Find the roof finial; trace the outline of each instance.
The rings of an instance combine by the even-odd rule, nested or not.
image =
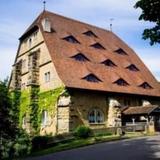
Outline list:
[[[46,1],[43,1],[43,9],[45,12],[46,6]]]
[[[110,30],[112,33],[113,24],[114,23],[112,23],[114,19],[112,18],[110,18]]]

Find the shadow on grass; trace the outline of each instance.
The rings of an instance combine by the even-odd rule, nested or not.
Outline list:
[[[49,148],[50,149],[40,151],[36,156],[39,155],[43,155],[45,156],[28,158],[28,159],[39,160],[43,160],[47,159],[50,160],[54,159],[59,160],[65,159],[66,160],[118,160],[159,160],[160,158],[160,136],[153,136],[151,137],[145,137],[128,140],[124,140],[115,142],[107,143],[102,143],[94,145],[90,145],[101,141],[102,140],[93,138],[85,139],[81,139],[69,142],[70,143],[59,144],[55,147]],[[53,153],[51,152],[57,152],[57,153],[46,155],[43,154]],[[70,149],[72,148],[76,148],[78,149],[67,150]],[[114,140],[115,140],[119,139],[116,136]],[[81,149],[76,147],[80,147],[81,145]],[[85,144],[89,145],[91,146],[85,146],[87,145]],[[68,151],[63,151],[61,150],[66,150]],[[56,151],[61,151],[63,152],[58,152]],[[108,140],[109,141],[112,139]]]

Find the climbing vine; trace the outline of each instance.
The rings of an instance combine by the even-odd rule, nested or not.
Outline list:
[[[31,133],[34,134],[34,135],[39,133],[41,124],[41,115],[43,110],[44,110],[48,111],[49,115],[54,115],[56,108],[55,106],[59,96],[63,93],[64,95],[68,95],[67,91],[62,87],[56,88],[56,89],[43,92],[40,92],[38,86],[33,86],[29,89],[27,89],[20,92],[20,91],[15,93],[17,94],[14,96],[14,100],[15,100],[17,96],[17,100],[15,102],[17,107],[19,103],[18,111],[19,109],[19,125],[22,126],[23,117],[27,115],[29,115],[30,120],[30,124],[32,129]]]
[[[12,103],[12,110],[10,112],[12,113],[9,113],[13,116],[14,120],[14,122],[17,126],[19,123],[19,115],[20,111],[19,113],[20,108],[19,108],[21,101],[20,103],[21,91],[17,89],[18,90],[15,90],[11,92],[10,91],[10,95]]]
[[[30,92],[27,88],[27,90],[21,92],[20,103],[20,107],[19,111],[20,109],[19,118],[19,125],[22,126],[23,117],[30,114],[30,110],[31,111],[29,106],[30,104]]]
[[[32,130],[32,134],[38,134],[39,130],[38,119],[38,113],[39,103],[38,105],[39,97],[39,86],[32,86],[30,90],[30,103],[29,107],[30,105],[30,111],[31,109],[30,114],[30,122]]]
[[[53,90],[52,90],[44,92],[41,92],[39,95],[39,110],[41,111],[45,109],[47,109],[50,113],[51,111],[54,112],[53,107],[54,106],[55,106],[57,100],[61,93],[63,92],[64,88],[61,87]]]
[[[39,124],[41,124],[41,114],[43,110],[49,111],[48,112],[50,116],[54,114],[56,110],[55,106],[58,98],[64,90],[64,88],[62,87],[58,88],[56,88],[56,89],[44,92],[39,93],[39,101],[38,105],[39,103],[38,117],[39,115],[38,120]]]

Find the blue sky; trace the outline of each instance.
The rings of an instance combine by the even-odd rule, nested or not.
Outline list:
[[[142,40],[141,35],[144,28],[149,27],[154,24],[141,21],[137,21],[140,14],[140,10],[133,9],[133,7],[136,2],[136,0],[80,0],[47,0],[46,8],[50,11],[85,22],[107,29],[109,29],[110,19],[113,18],[113,31],[129,45],[133,49],[134,49],[143,61],[148,67],[158,80],[160,80],[160,53],[157,52],[160,50],[160,45],[150,46],[148,41]],[[1,0],[0,5],[0,52],[1,56],[0,61],[0,78],[1,80],[5,78],[10,75],[12,65],[14,62],[14,60],[18,46],[18,39],[21,35],[32,22],[40,13],[43,9],[43,0]]]

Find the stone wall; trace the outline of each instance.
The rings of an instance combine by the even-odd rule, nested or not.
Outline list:
[[[113,95],[113,97],[103,93],[104,94],[97,92],[78,91],[75,91],[71,97],[71,103],[69,113],[70,111],[70,118],[69,123],[70,131],[75,130],[73,129],[80,125],[84,125],[89,126],[89,127],[94,129],[99,128],[112,127],[116,126],[120,126],[122,125],[121,118],[121,107],[125,107],[125,103],[126,97],[122,96],[117,96]],[[90,124],[88,120],[88,114],[91,109],[95,109],[94,108],[100,109],[104,114],[104,122],[99,124]],[[130,102],[130,106],[137,106],[140,100],[135,97],[127,97],[127,101],[128,99]]]
[[[80,125],[84,125],[89,127],[93,129],[102,128],[113,127],[122,125],[121,118],[121,107],[124,107],[124,100],[126,100],[127,99],[123,96],[109,96],[106,94],[97,92],[91,92],[83,91],[76,90],[72,91],[70,96],[67,97],[63,96],[60,97],[57,103],[57,112],[55,116],[55,118],[52,124],[53,125],[48,126],[48,128],[43,128],[43,132],[40,133],[49,133],[51,130],[53,134],[59,134],[73,131],[76,127]],[[93,123],[89,123],[88,118],[89,112],[93,109],[99,109],[103,112],[104,116],[104,122],[95,124]],[[134,97],[127,97],[128,100],[130,100],[131,106],[137,106],[139,100]]]
[[[57,122],[57,118],[56,114],[52,115],[49,115],[48,120],[48,124],[45,126],[41,126],[40,131],[40,135],[49,135],[47,134],[55,135],[57,132],[56,124]]]
[[[63,84],[59,77],[57,73],[54,65],[52,62],[51,57],[48,50],[43,38],[43,37],[40,31],[38,29],[36,36],[34,36],[34,34],[31,35],[21,42],[20,45],[17,55],[16,60],[16,64],[18,61],[22,61],[21,82],[22,90],[26,89],[27,88],[29,73],[28,63],[29,59],[28,57],[31,52],[34,52],[39,51],[39,79],[40,89],[41,91],[45,91],[53,89],[63,85]],[[44,74],[47,72],[50,72],[50,80],[49,82],[45,82]],[[32,45],[30,46],[29,46],[28,42],[31,37],[32,41]],[[11,77],[10,88],[13,88],[13,81]]]
[[[110,127],[114,127],[123,125],[121,123],[121,113],[120,109],[121,105],[117,99],[113,98],[108,98],[109,105],[108,118],[107,126]]]
[[[20,43],[15,63],[22,61],[22,66],[21,73],[20,78],[21,76],[21,83],[20,81],[21,90],[23,91],[28,89],[28,84],[30,75],[29,74],[29,65],[28,67],[29,59],[29,55],[34,52],[38,51],[39,56],[38,65],[39,65],[38,69],[39,71],[38,76],[38,80],[40,88],[40,92],[42,92],[55,89],[64,85],[60,79],[58,75],[54,65],[52,62],[51,57],[48,50],[42,35],[39,29],[38,31],[28,36],[27,38],[20,42]],[[45,126],[41,126],[40,129],[40,133],[41,135],[50,134],[56,134],[57,130],[57,113],[55,114],[49,115],[49,120],[47,125]],[[46,72],[50,72],[50,81],[46,82],[45,81],[45,74]],[[10,88],[11,90],[14,89],[14,77],[12,78],[11,76],[10,84]],[[21,126],[24,128],[29,132],[30,128],[29,126]],[[32,39],[32,41],[31,45],[29,45],[29,39]],[[21,116],[23,116],[27,113],[23,113],[25,114]],[[52,107],[55,108],[55,106]]]
[[[80,125],[84,125],[88,126],[92,128],[102,128],[107,126],[107,122],[108,106],[106,99],[106,96],[103,94],[95,93],[91,93],[93,92],[87,93],[86,91],[82,92],[76,91],[78,92],[74,92],[71,98],[70,113],[70,131],[75,130],[73,129]],[[99,109],[103,112],[104,116],[104,122],[100,124],[89,124],[88,119],[89,110],[90,111],[93,109]]]
[[[65,133],[69,132],[69,127],[70,129],[69,124],[70,120],[69,113],[69,107],[67,106],[60,106],[56,109],[58,109],[57,116],[57,134]]]

